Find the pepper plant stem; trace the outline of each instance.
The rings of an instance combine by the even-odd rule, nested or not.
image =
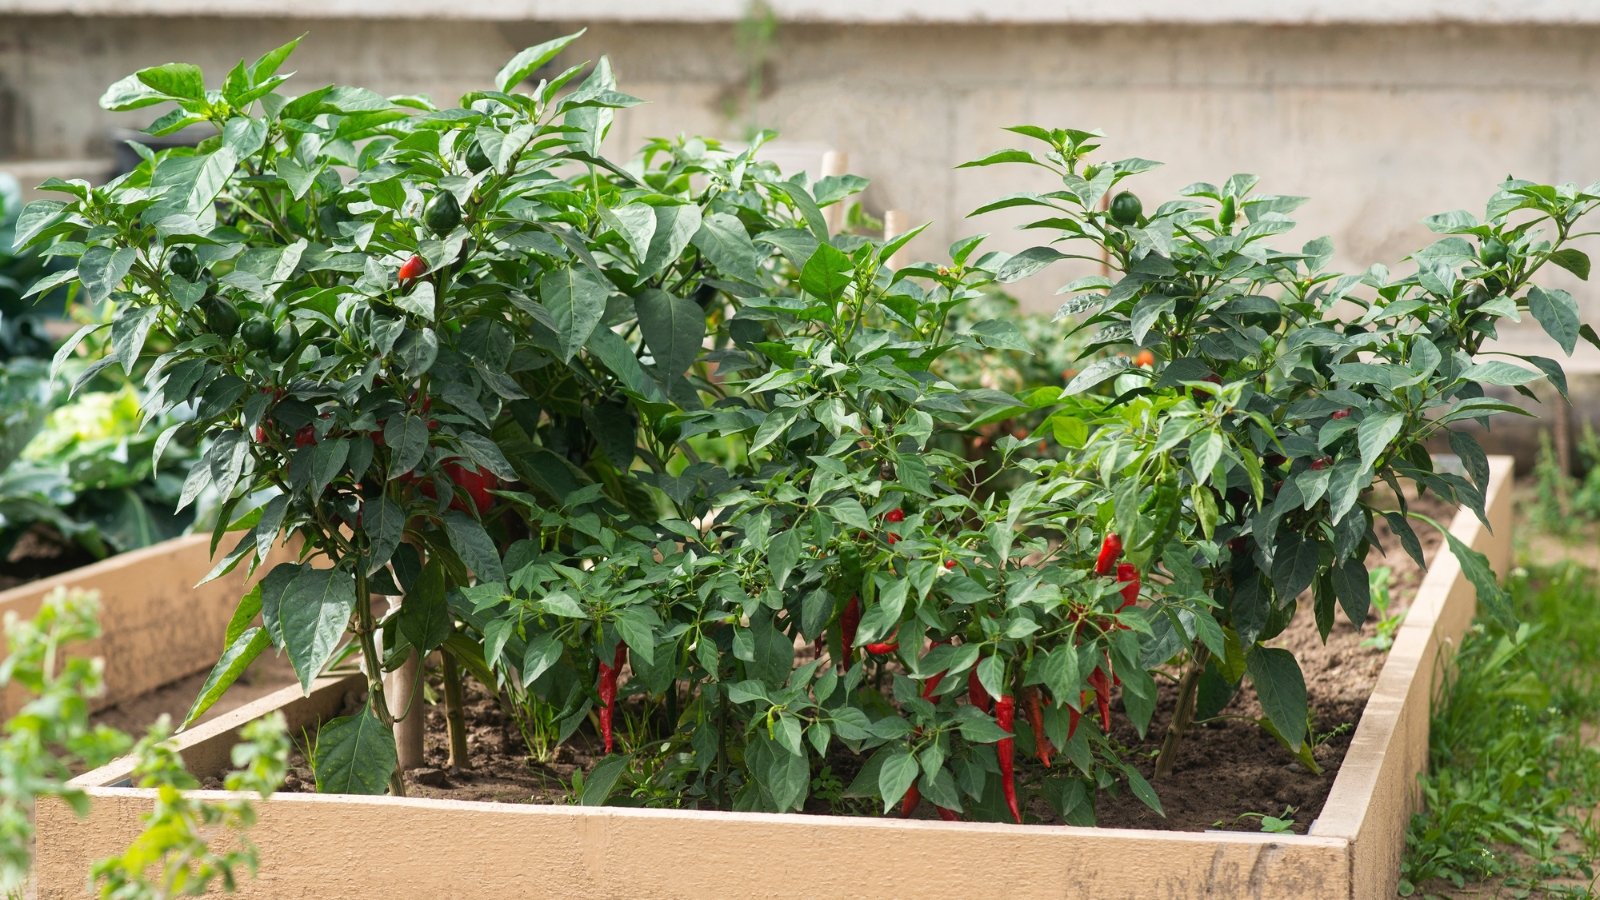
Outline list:
[[[382,661],[374,640],[375,625],[371,607],[372,597],[366,574],[358,566],[356,577],[356,603],[357,633],[363,659],[363,669],[366,675],[369,692],[369,708],[384,726],[392,729],[395,721],[388,707],[383,686]],[[402,769],[397,765],[390,777],[390,792],[393,796],[404,797],[405,792]]]
[[[452,769],[466,767],[468,759],[465,722],[463,708],[463,689],[460,671],[449,649],[441,649],[441,657],[449,748],[448,766]]]
[[[1164,778],[1171,774],[1176,761],[1177,752],[1183,736],[1192,724],[1196,706],[1199,679],[1203,675],[1209,656],[1207,648],[1201,643],[1192,652],[1190,661],[1179,683],[1177,705],[1156,760],[1155,773],[1156,778]]]

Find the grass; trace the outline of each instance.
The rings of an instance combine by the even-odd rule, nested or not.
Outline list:
[[[1600,824],[1595,815],[1600,799],[1600,744],[1585,723],[1595,723],[1600,709],[1600,576],[1589,569],[1565,563],[1514,572],[1509,583],[1522,624],[1514,635],[1479,624],[1463,640],[1453,673],[1433,711],[1429,769],[1421,784],[1426,809],[1411,820],[1401,871],[1402,896],[1595,896],[1600,850]]]

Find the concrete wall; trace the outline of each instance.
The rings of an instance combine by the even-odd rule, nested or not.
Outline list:
[[[739,50],[736,21],[696,24],[610,22],[597,24],[572,53],[611,55],[625,89],[651,102],[620,116],[613,140],[619,151],[650,135],[696,132],[738,138],[753,124],[776,128],[788,139],[831,145],[849,152],[851,168],[872,178],[870,209],[899,208],[936,224],[912,250],[930,256],[967,232],[994,231],[1001,249],[1026,247],[1028,237],[1007,232],[1021,217],[999,214],[968,222],[962,217],[981,202],[1012,190],[1049,187],[1026,169],[953,170],[955,165],[1007,144],[1000,127],[1025,122],[1104,129],[1109,153],[1165,160],[1168,165],[1134,183],[1148,204],[1195,180],[1221,180],[1237,170],[1261,175],[1266,189],[1314,198],[1301,212],[1305,238],[1332,234],[1346,267],[1389,261],[1428,240],[1419,218],[1449,208],[1478,209],[1503,175],[1585,183],[1600,178],[1600,145],[1589,138],[1600,104],[1600,28],[1593,25],[1319,24],[1273,26],[1160,24],[934,24],[782,23],[764,53]],[[310,34],[292,63],[301,89],[336,80],[391,92],[425,92],[444,102],[486,82],[515,50],[577,25],[476,20],[332,19],[174,16],[134,18],[0,13],[0,159],[81,158],[105,154],[109,126],[147,122],[148,112],[110,116],[94,103],[106,84],[145,64],[192,59],[217,78],[231,63],[305,31]],[[1049,309],[1056,279],[1047,277],[1027,292],[1030,303]],[[761,71],[759,100],[740,110],[754,71]]]

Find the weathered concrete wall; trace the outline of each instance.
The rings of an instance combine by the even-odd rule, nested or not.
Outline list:
[[[913,250],[930,256],[966,232],[989,231],[1003,250],[1026,246],[1028,237],[1008,232],[1021,216],[962,217],[982,202],[1009,191],[1046,186],[1033,171],[1004,168],[956,171],[953,166],[1007,144],[1002,126],[1026,122],[1104,129],[1109,153],[1167,160],[1168,165],[1134,183],[1147,202],[1197,180],[1220,181],[1237,170],[1260,174],[1266,189],[1314,198],[1301,212],[1305,237],[1332,234],[1348,267],[1390,261],[1428,239],[1418,219],[1449,208],[1479,209],[1497,180],[1510,172],[1533,180],[1600,180],[1600,148],[1587,126],[1600,112],[1600,26],[1324,25],[1282,26],[1124,24],[923,25],[781,24],[762,55],[739,50],[736,24],[610,23],[595,25],[575,53],[612,56],[625,89],[651,102],[620,116],[613,140],[620,151],[646,136],[694,132],[739,138],[751,124],[777,128],[785,138],[825,143],[849,152],[851,168],[872,178],[869,209],[899,208],[936,224]],[[487,82],[500,63],[519,48],[573,28],[576,23],[203,17],[124,18],[10,14],[0,29],[0,159],[79,158],[104,154],[111,124],[140,125],[149,113],[108,116],[94,104],[106,84],[141,66],[177,59],[196,61],[217,76],[234,61],[306,31],[310,34],[292,63],[301,86],[337,81],[449,99]],[[1047,309],[1055,279],[1045,278],[1028,292],[1030,302]],[[740,110],[755,68],[762,72],[758,101]]]

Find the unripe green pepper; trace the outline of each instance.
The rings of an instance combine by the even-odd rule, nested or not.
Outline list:
[[[170,252],[168,261],[169,267],[173,273],[191,282],[195,281],[200,271],[200,264],[197,254],[188,246],[179,246]]]
[[[244,343],[249,349],[260,352],[270,351],[273,344],[274,336],[272,324],[265,316],[257,315],[252,317],[244,323],[241,329],[241,337]]]
[[[480,143],[476,140],[472,140],[468,145],[465,156],[465,160],[469,170],[475,174],[483,171],[491,166],[491,162]]]
[[[241,321],[240,315],[232,303],[220,297],[208,296],[202,303],[202,311],[208,329],[226,341],[231,339],[239,329]]]
[[[434,234],[442,236],[448,234],[461,223],[462,217],[460,206],[454,195],[448,191],[440,190],[429,202],[424,211],[424,223]]]
[[[292,322],[287,322],[278,329],[273,338],[269,356],[272,361],[278,363],[285,363],[294,356],[300,345],[300,336],[298,330]]]
[[[1137,224],[1142,214],[1142,203],[1137,196],[1126,190],[1117,194],[1111,201],[1109,209],[1111,217],[1117,224],[1125,226],[1132,226]]]

